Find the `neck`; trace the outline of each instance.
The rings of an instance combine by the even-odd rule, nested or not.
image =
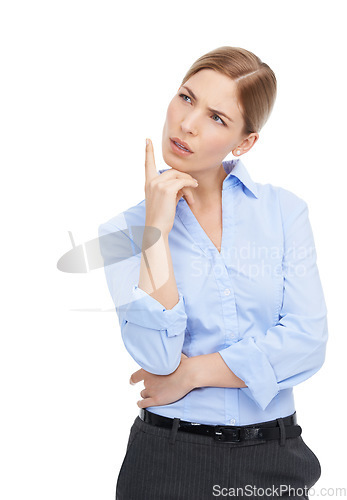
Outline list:
[[[192,190],[195,202],[194,205],[197,208],[207,209],[220,202],[222,195],[222,187],[224,179],[228,176],[222,164],[217,169],[201,172],[194,172],[193,177],[197,179],[199,185]]]

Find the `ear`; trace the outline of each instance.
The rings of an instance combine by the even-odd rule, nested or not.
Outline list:
[[[255,144],[259,138],[259,134],[257,133],[251,133],[242,143],[240,146],[242,149],[244,153],[250,150]]]

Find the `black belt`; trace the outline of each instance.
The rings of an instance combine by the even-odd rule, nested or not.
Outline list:
[[[302,429],[297,423],[296,411],[293,414],[285,417],[270,421],[243,426],[208,425],[180,420],[179,423],[178,431],[206,435],[212,437],[217,441],[232,442],[236,442],[253,439],[268,440],[283,438],[283,430],[285,434],[285,438],[297,437],[301,435]],[[143,421],[151,425],[159,427],[172,428],[174,419],[155,414],[141,407],[139,416]]]

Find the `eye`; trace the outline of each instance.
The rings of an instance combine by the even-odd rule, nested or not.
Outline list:
[[[184,94],[180,94],[179,96],[184,100],[185,100],[184,97],[188,97],[186,98],[190,99],[190,97]]]
[[[215,114],[212,116],[216,116],[220,121],[223,125],[225,125],[224,121],[217,115]]]
[[[218,123],[220,123],[225,126],[226,125],[225,122],[217,115],[215,114],[211,116],[215,117],[215,116],[221,121],[219,122],[217,121],[215,120],[212,121],[216,121]],[[179,94],[179,98],[180,96],[185,102],[189,102],[184,99],[186,96],[188,99],[192,99],[190,97],[184,94]]]

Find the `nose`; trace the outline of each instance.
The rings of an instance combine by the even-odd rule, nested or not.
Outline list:
[[[188,113],[184,118],[181,123],[181,128],[183,133],[186,134],[196,135],[197,134],[199,125],[198,124],[198,117],[192,113]]]

